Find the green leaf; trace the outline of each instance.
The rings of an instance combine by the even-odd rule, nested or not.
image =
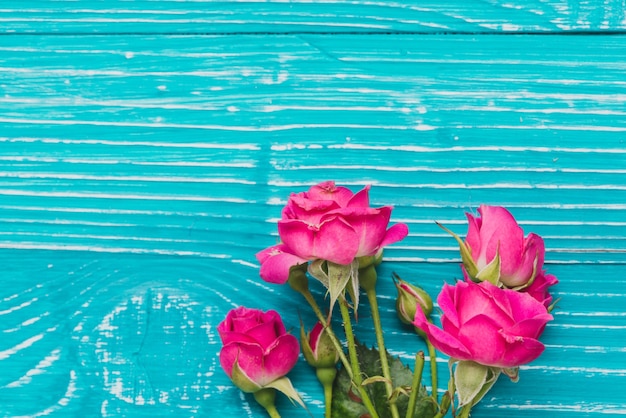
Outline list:
[[[384,380],[380,377],[382,372],[378,350],[368,348],[357,341],[356,345],[359,361],[365,380],[368,384],[364,386],[376,408],[380,418],[390,418],[389,401],[386,392]],[[346,370],[342,368],[335,379],[333,390],[332,418],[357,418],[369,416],[367,410],[360,400],[358,390],[353,386]],[[401,417],[405,417],[407,409],[409,396],[408,392],[411,386],[413,378],[413,372],[400,359],[387,354],[394,390],[393,399],[398,407]],[[413,418],[433,418],[436,414],[438,408],[423,386],[420,386],[416,409]]]

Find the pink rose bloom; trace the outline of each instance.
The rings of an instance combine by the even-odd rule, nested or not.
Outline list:
[[[321,259],[344,265],[350,264],[357,257],[374,255],[386,245],[402,240],[408,233],[408,226],[402,223],[396,224],[387,229],[390,219],[392,207],[388,206],[373,208],[369,206],[369,185],[355,194],[345,187],[335,186],[335,182],[327,181],[311,187],[308,191],[291,195],[286,206],[282,209],[282,217],[278,224],[278,230],[282,244],[264,249],[256,255],[261,265],[260,275],[266,281],[274,283],[284,283],[288,280],[290,267],[316,259]]]
[[[545,327],[546,323],[553,319],[543,304],[527,294],[508,289],[501,289],[486,281],[479,283],[459,281],[453,286],[445,284],[438,298],[438,303],[443,313],[441,319],[442,328],[437,327],[428,321],[421,309],[417,309],[413,324],[426,333],[433,346],[456,360],[469,360],[487,366],[505,368],[512,368],[531,362],[543,352],[544,346],[538,339]]]
[[[531,285],[521,291],[526,292],[543,304],[547,308],[551,303],[553,298],[549,292],[549,288],[554,285],[558,283],[557,279],[554,275],[546,274],[544,271],[537,273],[537,274],[534,280]]]
[[[532,277],[534,269],[539,273],[542,269],[545,253],[544,243],[541,237],[531,232],[525,239],[524,232],[509,211],[502,207],[481,205],[478,211],[481,217],[475,217],[471,214],[467,214],[469,225],[466,242],[471,251],[472,258],[479,271],[489,264],[496,256],[498,249],[500,256],[500,280],[506,287],[516,287],[526,284]]]
[[[240,307],[230,311],[225,320],[218,325],[217,329],[222,341],[223,345],[219,355],[222,368],[238,387],[247,392],[257,390],[286,375],[296,364],[300,350],[298,341],[296,337],[287,333],[280,317],[276,311],[270,310],[265,313],[259,310]],[[243,375],[238,373],[233,374],[236,365]]]

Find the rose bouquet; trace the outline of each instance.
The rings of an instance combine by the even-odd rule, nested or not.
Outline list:
[[[550,313],[554,306],[549,290],[558,280],[544,271],[544,243],[541,237],[533,233],[526,235],[506,208],[482,205],[478,210],[480,216],[467,215],[469,226],[465,239],[442,226],[459,243],[463,281],[444,285],[437,299],[441,327],[432,323],[433,300],[423,289],[394,275],[397,290],[396,309],[401,322],[412,325],[426,343],[431,371],[430,394],[421,381],[426,356],[422,351],[416,353],[413,371],[386,351],[376,292],[377,267],[382,261],[383,247],[406,238],[408,226],[400,222],[389,227],[392,207],[370,207],[368,186],[356,193],[328,181],[311,187],[308,191],[291,194],[277,224],[280,243],[259,252],[260,276],[265,281],[278,284],[288,283],[310,306],[318,320],[308,333],[302,324],[299,339],[287,333],[278,313],[272,310],[265,312],[241,307],[231,311],[217,329],[224,345],[220,353],[220,363],[235,385],[254,396],[271,417],[280,417],[274,403],[277,390],[306,407],[287,375],[297,361],[301,350],[305,359],[315,370],[324,392],[326,417],[357,417],[428,418],[445,416],[466,417],[503,373],[515,382],[519,376],[519,367],[536,359],[545,348],[539,339],[547,323],[554,318]],[[362,291],[368,300],[376,336],[376,348],[367,348],[358,342],[351,325],[357,318]],[[438,392],[436,350],[448,356],[450,378],[441,396]],[[311,278],[326,289],[328,304],[322,309],[309,289]],[[338,304],[341,322],[332,315]],[[343,329],[343,339],[334,330],[339,326]]]

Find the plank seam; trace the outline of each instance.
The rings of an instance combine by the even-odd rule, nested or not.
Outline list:
[[[0,36],[89,36],[98,37],[121,36],[208,36],[212,37],[221,36],[297,36],[301,35],[334,36],[353,36],[357,35],[370,36],[391,35],[440,36],[454,36],[458,35],[467,36],[622,36],[626,35],[626,30],[574,30],[552,31],[404,31],[400,30],[392,31],[316,31],[312,30],[302,31],[247,31],[225,32],[189,32],[167,31],[135,32],[123,32],[97,33],[82,31],[60,32],[0,32]]]

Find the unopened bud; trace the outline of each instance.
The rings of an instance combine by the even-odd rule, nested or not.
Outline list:
[[[330,337],[324,328],[322,324],[318,321],[309,334],[305,333],[303,325],[300,332],[302,352],[307,362],[312,366],[316,368],[330,368],[335,366],[339,360],[339,355]]]
[[[394,275],[396,287],[398,294],[396,301],[396,308],[399,319],[404,323],[408,324],[412,324],[414,321],[416,309],[421,309],[426,317],[428,318],[432,312],[433,308],[433,303],[431,298],[426,291],[417,286],[410,284]]]

